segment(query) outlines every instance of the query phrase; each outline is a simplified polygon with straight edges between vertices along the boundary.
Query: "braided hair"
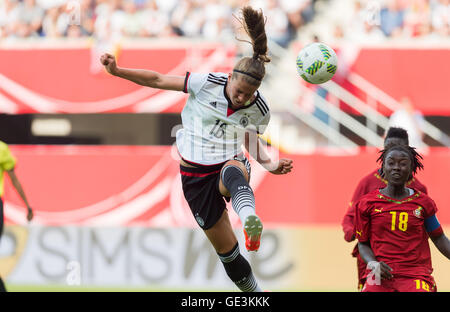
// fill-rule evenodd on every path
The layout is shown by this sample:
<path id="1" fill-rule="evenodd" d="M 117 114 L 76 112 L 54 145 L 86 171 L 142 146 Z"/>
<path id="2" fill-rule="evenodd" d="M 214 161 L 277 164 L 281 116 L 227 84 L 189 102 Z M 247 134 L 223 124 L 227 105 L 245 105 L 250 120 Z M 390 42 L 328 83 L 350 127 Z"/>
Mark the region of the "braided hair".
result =
<path id="1" fill-rule="evenodd" d="M 380 155 L 376 162 L 381 162 L 381 167 L 380 172 L 383 177 L 384 175 L 383 169 L 385 160 L 388 153 L 395 150 L 397 151 L 401 151 L 407 153 L 411 161 L 411 174 L 409 178 L 410 179 L 416 174 L 418 170 L 423 170 L 424 167 L 422 163 L 423 157 L 418 153 L 414 147 L 408 146 L 395 145 L 385 149 L 384 149 L 380 151 Z"/>

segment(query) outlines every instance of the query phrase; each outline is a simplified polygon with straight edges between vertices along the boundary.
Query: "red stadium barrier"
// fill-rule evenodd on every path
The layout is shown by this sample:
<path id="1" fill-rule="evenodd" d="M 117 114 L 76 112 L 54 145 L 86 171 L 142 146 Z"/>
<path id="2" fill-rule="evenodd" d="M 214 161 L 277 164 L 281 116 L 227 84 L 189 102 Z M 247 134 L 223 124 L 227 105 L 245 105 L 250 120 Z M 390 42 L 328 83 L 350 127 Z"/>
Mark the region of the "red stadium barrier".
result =
<path id="1" fill-rule="evenodd" d="M 0 49 L 0 112 L 13 113 L 84 113 L 107 112 L 181 112 L 186 95 L 167 91 L 160 91 L 138 86 L 127 81 L 111 77 L 105 73 L 98 60 L 99 54 L 95 48 L 85 47 L 73 48 L 62 46 L 48 48 L 28 49 L 16 48 Z M 404 96 L 409 96 L 414 105 L 426 115 L 450 115 L 448 84 L 450 49 L 378 48 L 365 47 L 354 51 L 357 56 L 351 65 L 351 69 L 399 101 Z M 119 54 L 119 65 L 126 67 L 148 68 L 166 73 L 184 75 L 186 70 L 203 72 L 214 71 L 229 71 L 234 61 L 235 47 L 218 44 L 181 43 L 175 47 L 173 43 L 137 48 L 123 48 Z M 355 94 L 365 100 L 365 96 L 353 87 L 344 82 L 345 86 Z M 340 67 L 344 67 L 344 58 L 341 58 Z"/>
<path id="2" fill-rule="evenodd" d="M 17 173 L 35 210 L 35 223 L 45 225 L 69 225 L 74 224 L 94 226 L 150 225 L 155 226 L 196 226 L 182 194 L 178 163 L 171 156 L 171 147 L 113 146 L 11 146 L 12 153 L 18 158 Z M 277 176 L 269 174 L 253 162 L 251 186 L 255 189 L 257 210 L 266 225 L 288 224 L 340 224 L 357 182 L 375 167 L 377 154 L 365 152 L 354 156 L 328 156 L 323 154 L 305 155 L 281 155 L 295 160 L 293 173 L 283 176 Z M 445 148 L 432 148 L 430 153 L 424 157 L 425 170 L 417 176 L 428 188 L 439 209 L 438 217 L 442 224 L 450 224 L 450 200 L 447 183 L 443 183 L 450 172 L 450 150 Z M 20 199 L 6 177 L 5 206 L 5 217 L 10 223 L 25 224 L 25 210 Z M 233 218 L 234 225 L 238 225 L 238 218 Z"/>
<path id="3" fill-rule="evenodd" d="M 99 61 L 100 55 L 93 47 L 67 48 L 58 46 L 58 48 L 26 49 L 14 48 L 0 50 L 0 112 L 13 113 L 90 113 L 113 112 L 181 112 L 186 96 L 185 94 L 164 91 L 142 87 L 130 82 L 115 78 L 106 73 Z M 186 71 L 198 70 L 202 72 L 229 71 L 234 54 L 234 47 L 208 43 L 200 44 L 181 44 L 177 46 L 172 45 L 146 48 L 130 48 L 121 50 L 117 56 L 118 64 L 123 67 L 144 68 L 166 73 L 185 76 Z"/>
<path id="4" fill-rule="evenodd" d="M 362 49 L 351 68 L 355 72 L 386 93 L 398 101 L 404 97 L 408 97 L 416 108 L 426 115 L 450 115 L 450 107 L 448 104 L 448 100 L 450 93 L 448 86 L 448 73 L 450 73 L 450 63 L 446 61 L 450 58 L 450 49 L 410 49 L 406 48 L 398 49 Z M 367 100 L 366 95 L 352 85 L 344 83 L 348 90 L 360 97 L 363 101 Z"/>
<path id="5" fill-rule="evenodd" d="M 450 64 L 446 61 L 450 56 L 450 50 L 446 44 L 439 47 L 429 47 L 425 48 L 421 45 L 401 46 L 382 45 L 366 47 L 348 44 L 341 46 L 333 46 L 338 56 L 338 67 L 337 72 L 333 80 L 364 102 L 368 103 L 368 90 L 360 89 L 348 81 L 347 73 L 351 72 L 359 75 L 375 87 L 379 89 L 395 100 L 400 101 L 404 98 L 409 98 L 414 107 L 426 115 L 441 115 L 450 116 L 450 108 L 447 100 L 449 96 L 447 72 L 450 72 Z M 381 113 L 385 115 L 391 115 L 391 110 L 370 100 L 370 104 Z M 350 113 L 359 115 L 360 113 L 341 101 L 340 108 Z M 296 42 L 294 46 L 295 51 L 300 51 L 304 45 L 300 42 Z M 314 84 L 307 87 L 315 88 Z"/>

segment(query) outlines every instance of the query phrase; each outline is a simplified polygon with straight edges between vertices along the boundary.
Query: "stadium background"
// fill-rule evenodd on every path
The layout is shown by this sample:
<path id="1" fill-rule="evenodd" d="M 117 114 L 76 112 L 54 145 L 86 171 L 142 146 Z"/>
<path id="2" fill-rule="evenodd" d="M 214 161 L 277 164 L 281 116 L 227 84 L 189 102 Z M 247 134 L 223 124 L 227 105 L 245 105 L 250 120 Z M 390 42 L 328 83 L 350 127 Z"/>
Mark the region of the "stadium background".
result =
<path id="1" fill-rule="evenodd" d="M 18 161 L 17 172 L 35 213 L 33 223 L 25 224 L 25 207 L 6 178 L 5 215 L 7 224 L 0 246 L 0 272 L 10 290 L 169 290 L 237 290 L 228 280 L 212 248 L 198 229 L 183 198 L 174 146 L 174 131 L 179 125 L 185 94 L 148 89 L 107 75 L 97 61 L 103 51 L 115 52 L 120 66 L 144 68 L 181 75 L 188 71 L 230 71 L 237 57 L 247 52 L 245 44 L 237 44 L 233 32 L 240 33 L 231 15 L 242 3 L 231 1 L 21 1 L 2 0 L 0 7 L 0 139 L 8 143 Z M 246 253 L 263 288 L 278 291 L 354 291 L 356 287 L 356 262 L 350 255 L 355 243 L 345 243 L 340 224 L 353 191 L 360 178 L 375 168 L 379 146 L 363 140 L 351 127 L 337 127 L 340 132 L 357 146 L 339 145 L 292 113 L 300 108 L 303 117 L 315 115 L 313 94 L 321 92 L 315 86 L 307 85 L 295 74 L 295 54 L 307 43 L 318 40 L 328 43 L 339 53 L 340 69 L 333 81 L 384 116 L 389 117 L 393 111 L 381 105 L 386 94 L 398 102 L 406 95 L 429 121 L 446 134 L 450 133 L 448 75 L 450 68 L 449 18 L 438 14 L 449 9 L 448 1 L 248 1 L 255 6 L 261 6 L 268 17 L 267 27 L 274 59 L 262 90 L 267 95 L 273 114 L 268 137 L 273 154 L 294 159 L 294 171 L 286 176 L 271 176 L 254 162 L 251 184 L 256 194 L 256 206 L 265 226 L 260 252 L 251 255 Z M 423 149 L 425 170 L 418 175 L 439 207 L 439 219 L 448 234 L 450 229 L 449 197 L 445 180 L 450 172 L 450 146 L 426 135 L 427 148 Z M 449 262 L 431 246 L 438 290 L 450 290 Z M 331 88 L 326 99 L 348 115 L 366 124 L 369 118 L 341 98 L 335 100 Z M 358 75 L 383 92 L 373 97 L 353 84 L 352 75 Z M 232 221 L 241 244 L 243 239 L 238 217 L 232 213 Z M 379 125 L 374 132 L 383 135 Z"/>

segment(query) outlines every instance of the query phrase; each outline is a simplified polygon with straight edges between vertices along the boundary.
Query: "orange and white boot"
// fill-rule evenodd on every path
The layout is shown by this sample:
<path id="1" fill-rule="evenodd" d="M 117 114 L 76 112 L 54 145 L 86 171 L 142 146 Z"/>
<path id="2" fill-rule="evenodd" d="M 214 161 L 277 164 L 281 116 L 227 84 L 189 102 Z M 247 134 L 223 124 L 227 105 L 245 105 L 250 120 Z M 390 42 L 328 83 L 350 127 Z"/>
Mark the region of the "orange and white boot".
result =
<path id="1" fill-rule="evenodd" d="M 251 215 L 246 218 L 243 231 L 244 231 L 245 239 L 246 240 L 245 245 L 247 250 L 250 251 L 256 251 L 259 249 L 260 245 L 260 240 L 263 228 L 262 222 L 261 221 L 258 216 L 254 215 Z"/>

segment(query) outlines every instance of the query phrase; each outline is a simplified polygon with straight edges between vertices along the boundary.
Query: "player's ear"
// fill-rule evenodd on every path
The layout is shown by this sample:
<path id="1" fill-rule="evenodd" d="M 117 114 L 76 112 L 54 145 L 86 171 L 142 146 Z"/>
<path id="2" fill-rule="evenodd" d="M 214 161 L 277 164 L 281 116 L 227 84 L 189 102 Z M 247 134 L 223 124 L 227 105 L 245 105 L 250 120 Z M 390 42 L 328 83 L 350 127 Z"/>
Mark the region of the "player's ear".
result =
<path id="1" fill-rule="evenodd" d="M 231 71 L 229 74 L 228 72 L 228 80 L 231 80 L 232 75 Z"/>

